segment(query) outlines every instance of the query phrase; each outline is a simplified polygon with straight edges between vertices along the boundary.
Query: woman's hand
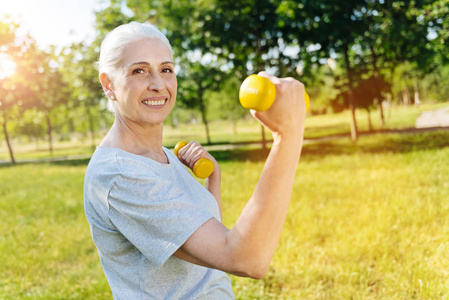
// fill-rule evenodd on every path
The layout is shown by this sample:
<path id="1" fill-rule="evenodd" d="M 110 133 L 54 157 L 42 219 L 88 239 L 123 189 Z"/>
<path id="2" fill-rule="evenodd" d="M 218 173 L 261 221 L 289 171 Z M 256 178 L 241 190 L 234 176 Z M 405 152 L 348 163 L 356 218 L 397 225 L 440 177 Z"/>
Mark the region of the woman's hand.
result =
<path id="1" fill-rule="evenodd" d="M 188 144 L 181 148 L 178 152 L 178 157 L 180 161 L 191 169 L 193 169 L 194 164 L 201 158 L 207 158 L 212 162 L 214 166 L 214 170 L 211 175 L 212 176 L 220 172 L 220 168 L 217 162 L 212 155 L 209 154 L 198 142 L 194 141 L 190 141 Z"/>
<path id="2" fill-rule="evenodd" d="M 280 78 L 270 75 L 265 72 L 259 72 L 258 76 L 267 78 L 275 84 L 276 88 L 276 98 L 271 108 L 266 111 L 262 112 L 251 110 L 251 114 L 262 124 L 276 136 L 286 136 L 284 135 L 302 137 L 304 129 L 304 122 L 306 113 L 306 109 L 304 97 L 304 85 L 300 82 L 292 78 Z"/>
<path id="3" fill-rule="evenodd" d="M 206 158 L 210 160 L 214 164 L 214 169 L 211 175 L 207 178 L 206 183 L 206 187 L 216 200 L 219 207 L 221 217 L 222 213 L 221 202 L 221 194 L 220 190 L 221 180 L 221 172 L 220 167 L 215 158 L 206 151 L 197 141 L 191 141 L 187 144 L 178 151 L 178 157 L 180 161 L 191 169 L 193 169 L 194 164 L 201 158 Z"/>

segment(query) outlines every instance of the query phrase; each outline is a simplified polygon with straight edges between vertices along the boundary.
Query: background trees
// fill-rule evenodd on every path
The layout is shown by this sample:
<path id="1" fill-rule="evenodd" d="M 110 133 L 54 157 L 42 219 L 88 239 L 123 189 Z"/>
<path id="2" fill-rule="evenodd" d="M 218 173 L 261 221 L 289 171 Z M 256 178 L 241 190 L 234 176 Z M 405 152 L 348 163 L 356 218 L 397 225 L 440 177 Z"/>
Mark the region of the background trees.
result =
<path id="1" fill-rule="evenodd" d="M 311 114 L 351 109 L 351 135 L 355 141 L 358 135 L 357 108 L 364 108 L 368 114 L 374 109 L 378 109 L 382 127 L 386 123 L 383 102 L 410 104 L 428 100 L 445 101 L 449 96 L 449 52 L 447 46 L 449 35 L 449 0 L 420 0 L 406 1 L 384 0 L 343 1 L 329 0 L 310 1 L 300 0 L 239 1 L 211 0 L 155 0 L 151 1 L 133 0 L 110 0 L 110 6 L 96 13 L 97 38 L 91 43 L 78 43 L 61 50 L 51 49 L 39 49 L 31 37 L 15 37 L 18 25 L 6 19 L 0 23 L 0 54 L 10 56 L 16 65 L 16 73 L 0 80 L 0 106 L 3 135 L 13 157 L 10 136 L 26 136 L 29 140 L 42 138 L 46 134 L 51 152 L 53 138 L 66 139 L 76 131 L 96 144 L 96 131 L 108 128 L 113 118 L 106 110 L 106 101 L 100 88 L 96 66 L 100 44 L 106 33 L 117 26 L 133 20 L 152 22 L 166 33 L 174 48 L 179 84 L 179 105 L 172 118 L 172 124 L 176 124 L 186 108 L 195 111 L 204 124 L 208 142 L 213 143 L 208 124 L 211 119 L 222 118 L 237 120 L 243 114 L 238 102 L 238 84 L 248 75 L 264 69 L 280 77 L 293 76 L 304 82 L 312 99 Z"/>
<path id="2" fill-rule="evenodd" d="M 15 35 L 15 31 L 18 27 L 18 25 L 10 22 L 8 23 L 4 23 L 0 22 L 0 44 L 1 48 L 0 57 L 0 107 L 1 113 L 3 134 L 6 142 L 12 163 L 15 163 L 15 160 L 10 139 L 10 135 L 8 129 L 9 120 L 17 116 L 17 107 L 22 103 L 22 99 L 29 97 L 30 93 L 30 90 L 24 86 L 23 81 L 19 78 L 15 72 L 16 68 L 20 70 L 22 65 L 12 61 L 10 57 L 22 57 L 27 44 L 21 45 Z"/>

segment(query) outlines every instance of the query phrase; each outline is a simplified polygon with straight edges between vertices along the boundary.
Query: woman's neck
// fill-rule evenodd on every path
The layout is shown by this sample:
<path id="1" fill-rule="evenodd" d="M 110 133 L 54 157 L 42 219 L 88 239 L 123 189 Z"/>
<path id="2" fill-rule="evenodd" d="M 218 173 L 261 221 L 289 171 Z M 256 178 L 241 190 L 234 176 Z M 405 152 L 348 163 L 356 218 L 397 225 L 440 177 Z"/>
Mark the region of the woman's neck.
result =
<path id="1" fill-rule="evenodd" d="M 168 163 L 168 159 L 165 154 L 162 148 L 162 142 L 163 124 L 144 124 L 144 125 L 131 122 L 126 122 L 117 116 L 113 125 L 101 143 L 100 146 L 112 148 L 118 148 L 131 153 L 151 158 L 162 163 Z"/>

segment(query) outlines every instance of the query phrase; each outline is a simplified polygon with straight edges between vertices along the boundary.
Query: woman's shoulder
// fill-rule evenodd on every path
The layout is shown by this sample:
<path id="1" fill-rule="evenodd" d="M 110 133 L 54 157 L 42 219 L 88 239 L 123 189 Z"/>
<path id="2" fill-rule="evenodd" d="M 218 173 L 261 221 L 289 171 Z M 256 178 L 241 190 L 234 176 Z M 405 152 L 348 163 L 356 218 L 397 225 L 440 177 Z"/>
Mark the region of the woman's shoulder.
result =
<path id="1" fill-rule="evenodd" d="M 114 169 L 118 171 L 125 171 L 129 170 L 138 171 L 142 168 L 148 168 L 148 164 L 145 158 L 141 156 L 134 154 L 128 152 L 118 148 L 112 148 L 99 146 L 95 151 L 89 163 L 97 166 L 102 168 L 102 169 L 110 171 Z"/>
<path id="2" fill-rule="evenodd" d="M 146 157 L 128 152 L 118 148 L 111 148 L 98 146 L 89 163 L 88 169 L 99 170 L 103 173 L 118 173 L 121 175 L 129 175 L 138 176 L 142 175 L 149 176 L 152 174 L 156 175 L 162 173 L 169 172 L 174 167 L 172 163 L 176 163 L 176 157 L 167 148 L 163 148 L 169 160 L 170 164 L 163 164 Z"/>

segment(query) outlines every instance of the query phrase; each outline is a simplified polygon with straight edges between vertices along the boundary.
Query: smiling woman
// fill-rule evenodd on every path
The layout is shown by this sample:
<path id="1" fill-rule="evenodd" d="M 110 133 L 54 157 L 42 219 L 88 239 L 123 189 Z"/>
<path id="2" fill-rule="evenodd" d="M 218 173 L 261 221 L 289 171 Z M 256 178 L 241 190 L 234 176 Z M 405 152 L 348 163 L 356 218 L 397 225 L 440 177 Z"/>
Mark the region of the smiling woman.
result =
<path id="1" fill-rule="evenodd" d="M 230 277 L 225 273 L 261 279 L 266 274 L 279 239 L 286 216 L 302 145 L 306 108 L 304 104 L 304 85 L 291 78 L 278 78 L 263 72 L 258 73 L 272 81 L 278 92 L 273 106 L 265 112 L 254 112 L 253 116 L 273 133 L 273 145 L 256 188 L 235 225 L 230 230 L 221 223 L 221 172 L 219 164 L 199 143 L 191 141 L 175 154 L 162 146 L 163 124 L 175 105 L 177 93 L 177 82 L 173 54 L 167 38 L 153 24 L 132 22 L 117 27 L 107 35 L 101 46 L 99 64 L 99 77 L 105 94 L 114 106 L 115 116 L 114 123 L 93 155 L 86 170 L 84 189 L 85 211 L 104 271 L 115 299 L 234 299 Z M 195 163 L 202 158 L 206 158 L 213 163 L 213 171 L 206 180 L 205 186 L 192 177 L 185 167 L 193 168 Z"/>
<path id="2" fill-rule="evenodd" d="M 171 50 L 166 46 L 164 42 L 157 38 L 147 38 L 132 42 L 125 47 L 122 54 L 118 68 L 122 72 L 115 72 L 109 77 L 107 73 L 102 73 L 100 77 L 105 93 L 113 102 L 113 106 L 116 113 L 116 121 L 120 121 L 123 116 L 131 120 L 140 127 L 143 123 L 152 124 L 160 124 L 165 120 L 172 110 L 175 103 L 177 83 Z M 113 78 L 113 81 L 108 78 Z"/>

